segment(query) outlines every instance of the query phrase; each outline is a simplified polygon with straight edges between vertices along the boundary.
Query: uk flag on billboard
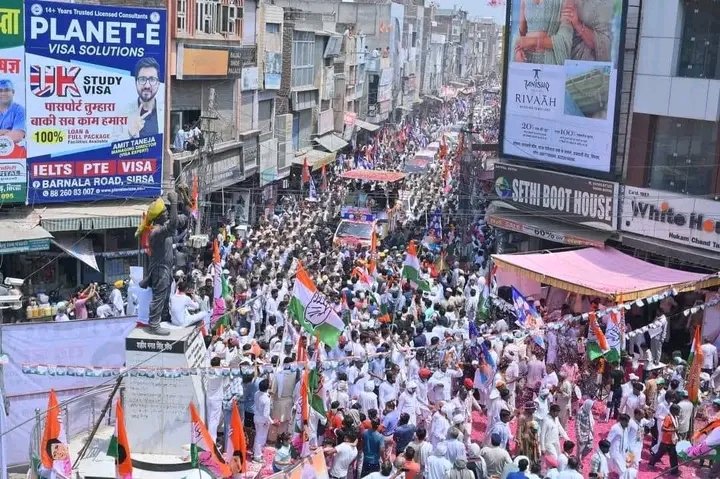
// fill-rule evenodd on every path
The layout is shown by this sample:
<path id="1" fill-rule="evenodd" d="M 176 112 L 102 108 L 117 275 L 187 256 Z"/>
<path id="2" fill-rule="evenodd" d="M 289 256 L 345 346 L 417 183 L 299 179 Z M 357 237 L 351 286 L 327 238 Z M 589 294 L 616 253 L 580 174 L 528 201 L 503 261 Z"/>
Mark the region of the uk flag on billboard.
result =
<path id="1" fill-rule="evenodd" d="M 75 82 L 81 70 L 80 67 L 48 66 L 31 65 L 29 85 L 32 92 L 35 96 L 42 97 L 49 97 L 55 95 L 59 97 L 80 97 L 81 93 Z"/>

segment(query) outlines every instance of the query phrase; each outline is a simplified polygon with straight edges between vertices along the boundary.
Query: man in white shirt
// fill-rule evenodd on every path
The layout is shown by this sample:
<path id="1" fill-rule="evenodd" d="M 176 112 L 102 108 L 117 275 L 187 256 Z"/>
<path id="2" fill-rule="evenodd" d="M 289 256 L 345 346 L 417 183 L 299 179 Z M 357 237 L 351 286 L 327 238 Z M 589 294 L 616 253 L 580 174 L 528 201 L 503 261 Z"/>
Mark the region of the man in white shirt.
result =
<path id="1" fill-rule="evenodd" d="M 452 384 L 452 379 L 462 377 L 462 371 L 455 369 L 449 369 L 446 363 L 440 365 L 440 370 L 436 371 L 430 379 L 429 382 L 432 386 L 435 384 L 443 384 L 443 400 L 448 402 L 451 398 Z"/>
<path id="2" fill-rule="evenodd" d="M 187 294 L 187 288 L 184 282 L 180 282 L 177 286 L 177 292 L 170 297 L 170 315 L 172 324 L 181 327 L 187 327 L 209 319 L 209 315 L 207 311 L 202 311 L 194 313 L 189 312 L 200 309 L 200 305 Z"/>
<path id="3" fill-rule="evenodd" d="M 703 372 L 707 372 L 708 374 L 712 374 L 718 365 L 718 354 L 716 346 L 713 344 L 706 338 L 704 343 L 701 346 L 701 350 L 703 354 L 703 363 L 702 368 Z"/>
<path id="4" fill-rule="evenodd" d="M 568 460 L 567 468 L 558 474 L 558 479 L 583 479 L 582 474 L 578 470 L 580 466 L 576 457 L 570 457 Z"/>
<path id="5" fill-rule="evenodd" d="M 331 452 L 333 458 L 332 465 L 328 472 L 331 479 L 345 479 L 347 478 L 350 466 L 358 455 L 356 433 L 353 431 L 348 431 L 345 435 L 343 442 L 334 448 Z"/>
<path id="6" fill-rule="evenodd" d="M 549 411 L 549 415 L 542 422 L 539 440 L 540 450 L 541 454 L 547 453 L 558 459 L 561 452 L 560 441 L 560 437 L 569 441 L 569 437 L 560 423 L 559 418 L 560 407 L 556 404 L 551 404 Z"/>
<path id="7" fill-rule="evenodd" d="M 269 429 L 273 421 L 271 416 L 272 412 L 272 401 L 268 393 L 269 383 L 267 379 L 262 379 L 258 386 L 258 390 L 255 394 L 254 409 L 254 421 L 256 433 L 253 446 L 253 460 L 257 462 L 263 462 L 262 452 L 267 440 Z"/>
<path id="8" fill-rule="evenodd" d="M 445 479 L 447 472 L 452 469 L 452 464 L 446 457 L 447 453 L 447 449 L 444 443 L 440 443 L 435 448 L 433 455 L 427 458 L 427 459 L 424 471 L 424 479 Z"/>

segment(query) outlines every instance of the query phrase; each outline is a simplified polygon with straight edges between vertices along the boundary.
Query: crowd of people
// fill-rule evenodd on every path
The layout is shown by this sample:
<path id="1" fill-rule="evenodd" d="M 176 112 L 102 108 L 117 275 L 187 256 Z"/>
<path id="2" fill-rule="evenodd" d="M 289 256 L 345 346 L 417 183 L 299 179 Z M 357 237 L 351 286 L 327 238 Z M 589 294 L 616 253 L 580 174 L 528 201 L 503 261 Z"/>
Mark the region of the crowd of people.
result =
<path id="1" fill-rule="evenodd" d="M 682 473 L 676 448 L 679 441 L 692 439 L 700 425 L 720 418 L 720 370 L 715 345 L 703 343 L 703 404 L 693 404 L 687 393 L 685 364 L 678 356 L 634 354 L 633 347 L 616 362 L 587 358 L 587 323 L 570 321 L 562 330 L 543 330 L 541 341 L 517 327 L 502 300 L 490 300 L 494 233 L 484 220 L 488 198 L 479 198 L 473 215 L 456 215 L 460 204 L 458 158 L 468 153 L 462 139 L 442 153 L 428 171 L 405 179 L 392 231 L 375 247 L 334 245 L 331 224 L 350 186 L 334 175 L 350 168 L 401 170 L 416 151 L 443 136 L 451 126 L 467 117 L 472 102 L 460 98 L 408 117 L 398 126 L 387 126 L 339 161 L 315 199 L 291 203 L 265 217 L 243 238 L 223 224 L 213 234 L 214 241 L 201 253 L 176 261 L 175 285 L 170 300 L 170 321 L 179 327 L 205 323 L 211 367 L 240 367 L 243 377 L 206 377 L 207 426 L 214 440 L 227 431 L 233 406 L 239 407 L 257 467 L 268 473 L 287 470 L 312 451 L 323 450 L 331 479 L 387 478 L 426 479 L 633 479 L 649 468 L 679 477 Z M 336 345 L 321 344 L 295 320 L 290 307 L 294 276 L 300 264 L 346 325 Z M 559 311 L 547 311 L 542 300 L 535 305 L 547 322 L 607 306 L 598 298 L 570 297 Z M 225 314 L 216 322 L 212 312 L 214 281 L 211 271 L 218 255 L 228 287 L 224 288 Z M 320 372 L 308 417 L 301 417 L 302 375 L 308 366 Z M 423 286 L 402 277 L 407 244 L 417 247 Z M 720 477 L 720 464 L 714 463 L 708 477 Z M 79 294 L 80 299 L 96 294 L 92 288 Z"/>

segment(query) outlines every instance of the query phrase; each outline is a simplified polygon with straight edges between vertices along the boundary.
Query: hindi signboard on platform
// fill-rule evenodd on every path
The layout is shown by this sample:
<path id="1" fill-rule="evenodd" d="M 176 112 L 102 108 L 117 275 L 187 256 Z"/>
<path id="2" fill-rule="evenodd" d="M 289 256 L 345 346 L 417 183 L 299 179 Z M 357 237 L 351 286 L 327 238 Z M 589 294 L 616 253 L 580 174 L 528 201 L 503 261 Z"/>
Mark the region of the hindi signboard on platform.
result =
<path id="1" fill-rule="evenodd" d="M 575 1 L 566 5 L 561 1 L 531 2 L 509 0 L 508 12 L 503 115 L 501 123 L 501 155 L 570 168 L 609 173 L 613 166 L 617 110 L 622 75 L 618 73 L 623 63 L 624 23 L 627 1 Z"/>
<path id="2" fill-rule="evenodd" d="M 24 203 L 26 199 L 26 124 L 24 74 L 24 41 L 23 4 L 22 0 L 5 0 L 0 8 L 0 203 Z"/>
<path id="3" fill-rule="evenodd" d="M 161 9 L 113 7 L 26 0 L 25 28 L 26 32 L 26 73 L 28 122 L 28 204 L 160 196 L 161 190 L 165 99 L 166 11 Z"/>

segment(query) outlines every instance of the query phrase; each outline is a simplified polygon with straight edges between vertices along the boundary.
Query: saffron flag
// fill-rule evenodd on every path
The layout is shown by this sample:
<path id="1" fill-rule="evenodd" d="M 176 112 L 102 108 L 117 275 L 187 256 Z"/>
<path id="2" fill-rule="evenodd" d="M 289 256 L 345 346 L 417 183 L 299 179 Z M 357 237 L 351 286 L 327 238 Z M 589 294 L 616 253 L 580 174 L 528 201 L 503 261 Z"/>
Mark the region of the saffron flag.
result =
<path id="1" fill-rule="evenodd" d="M 232 474 L 234 475 L 247 472 L 247 443 L 242 420 L 241 420 L 237 403 L 233 399 L 230 424 L 230 429 L 226 436 L 226 444 L 225 449 Z"/>
<path id="2" fill-rule="evenodd" d="M 197 410 L 194 404 L 190 402 L 191 424 L 191 463 L 192 467 L 203 469 L 215 478 L 226 478 L 231 475 L 231 471 L 228 465 L 217 449 L 210 435 L 201 419 Z"/>
<path id="3" fill-rule="evenodd" d="M 309 166 L 307 160 L 307 156 L 305 156 L 303 161 L 302 178 L 302 183 L 304 184 L 310 182 L 311 178 L 311 176 Z"/>
<path id="4" fill-rule="evenodd" d="M 420 276 L 420 263 L 417 254 L 417 250 L 414 242 L 411 241 L 408 245 L 402 271 L 402 277 L 406 279 L 415 287 L 423 291 L 430 291 L 430 284 Z"/>
<path id="5" fill-rule="evenodd" d="M 327 299 L 317 288 L 300 261 L 298 261 L 298 267 L 294 283 L 293 294 L 288 307 L 289 315 L 299 322 L 305 330 L 330 347 L 336 347 L 340 336 L 345 328 L 345 324 L 335 311 Z"/>
<path id="6" fill-rule="evenodd" d="M 199 179 L 197 175 L 194 175 L 193 180 L 191 194 L 191 203 L 190 208 L 192 216 L 197 219 L 198 217 L 199 195 Z"/>
<path id="7" fill-rule="evenodd" d="M 600 358 L 609 352 L 611 348 L 604 333 L 598 324 L 596 314 L 595 312 L 588 313 L 589 325 L 587 348 L 588 357 L 591 361 Z"/>
<path id="8" fill-rule="evenodd" d="M 701 348 L 702 342 L 702 337 L 701 326 L 699 325 L 695 327 L 694 337 L 688 361 L 687 388 L 689 398 L 694 404 L 698 404 L 700 401 L 700 375 L 702 371 L 703 353 Z"/>
<path id="9" fill-rule="evenodd" d="M 133 468 L 131 458 L 131 454 L 125 426 L 124 415 L 124 411 L 120 400 L 116 401 L 116 417 L 115 432 L 110 441 L 107 452 L 108 456 L 115 458 L 116 470 L 116 479 L 132 479 Z"/>
<path id="10" fill-rule="evenodd" d="M 45 426 L 40 446 L 41 462 L 41 471 L 48 476 L 54 473 L 68 479 L 72 476 L 72 464 L 70 459 L 69 450 L 61 423 L 60 418 L 60 409 L 55 391 L 51 390 L 49 395 Z"/>

